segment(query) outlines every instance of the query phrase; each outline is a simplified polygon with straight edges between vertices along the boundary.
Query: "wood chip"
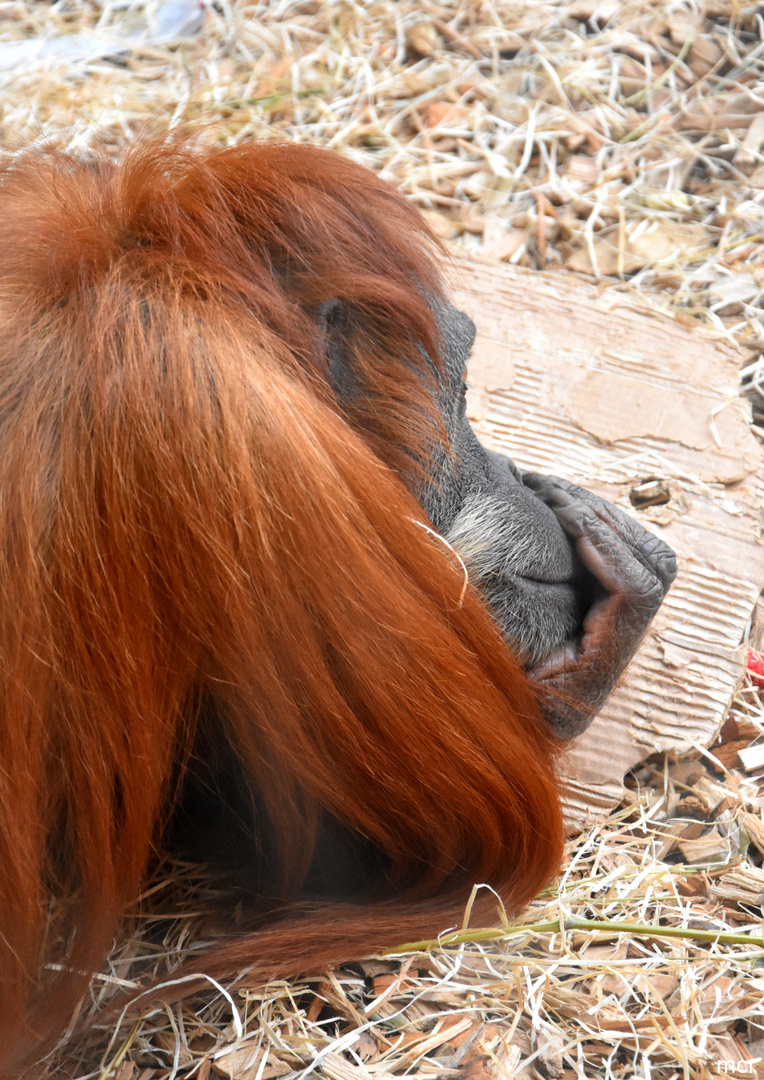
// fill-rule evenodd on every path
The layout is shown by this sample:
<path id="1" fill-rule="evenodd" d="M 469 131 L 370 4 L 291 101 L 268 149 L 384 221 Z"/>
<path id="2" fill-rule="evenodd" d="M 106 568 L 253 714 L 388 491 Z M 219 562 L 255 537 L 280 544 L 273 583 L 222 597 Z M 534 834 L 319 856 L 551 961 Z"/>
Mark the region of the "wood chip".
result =
<path id="1" fill-rule="evenodd" d="M 702 98 L 692 102 L 685 107 L 673 125 L 676 131 L 686 131 L 697 129 L 707 132 L 724 129 L 747 130 L 753 122 L 754 117 L 760 113 L 761 106 L 751 94 L 738 94 L 732 97 L 712 98 Z"/>
<path id="2" fill-rule="evenodd" d="M 757 905 L 764 903 L 764 869 L 751 866 L 744 866 L 732 870 L 716 880 L 709 885 L 709 893 L 717 899 L 726 901 L 731 900 L 742 903 Z"/>
<path id="3" fill-rule="evenodd" d="M 677 841 L 677 847 L 687 862 L 692 864 L 710 862 L 730 854 L 730 841 L 728 837 L 721 835 L 716 829 L 712 829 L 697 839 L 681 840 Z"/>
<path id="4" fill-rule="evenodd" d="M 362 1065 L 352 1063 L 337 1053 L 328 1053 L 322 1061 L 322 1071 L 329 1080 L 371 1080 L 371 1073 Z M 393 1078 L 391 1073 L 375 1071 L 374 1076 L 375 1080 L 387 1080 L 388 1077 Z"/>
<path id="5" fill-rule="evenodd" d="M 754 746 L 743 748 L 738 751 L 738 758 L 742 767 L 745 772 L 754 772 L 764 768 L 764 743 Z"/>
<path id="6" fill-rule="evenodd" d="M 426 106 L 423 113 L 426 125 L 431 128 L 443 127 L 457 127 L 465 123 L 470 111 L 462 105 L 441 101 L 431 103 Z"/>
<path id="7" fill-rule="evenodd" d="M 500 237 L 480 247 L 480 255 L 485 258 L 497 261 L 508 260 L 527 244 L 529 234 L 527 230 L 519 229 L 512 229 Z"/>
<path id="8" fill-rule="evenodd" d="M 764 855 L 764 822 L 761 817 L 750 813 L 743 813 L 741 816 L 741 822 L 751 841 L 760 853 Z"/>
<path id="9" fill-rule="evenodd" d="M 732 740 L 714 748 L 713 754 L 725 768 L 730 769 L 734 767 L 740 767 L 739 752 L 749 747 L 749 739 L 741 739 L 739 740 Z"/>
<path id="10" fill-rule="evenodd" d="M 213 1061 L 212 1066 L 214 1072 L 228 1080 L 275 1080 L 293 1071 L 292 1067 L 272 1055 L 268 1055 L 268 1051 L 256 1050 L 256 1044 L 251 1044 L 231 1051 Z M 267 1062 L 263 1065 L 263 1056 L 268 1057 Z"/>
<path id="11" fill-rule="evenodd" d="M 739 166 L 752 164 L 760 159 L 761 151 L 764 144 L 764 113 L 754 117 L 741 145 L 735 153 L 733 159 L 734 163 Z"/>
<path id="12" fill-rule="evenodd" d="M 676 849 L 679 840 L 696 840 L 703 834 L 704 825 L 701 821 L 687 823 L 682 821 L 667 822 L 666 827 L 661 829 L 660 833 L 661 841 L 657 849 L 657 857 L 663 861 L 668 855 Z"/>

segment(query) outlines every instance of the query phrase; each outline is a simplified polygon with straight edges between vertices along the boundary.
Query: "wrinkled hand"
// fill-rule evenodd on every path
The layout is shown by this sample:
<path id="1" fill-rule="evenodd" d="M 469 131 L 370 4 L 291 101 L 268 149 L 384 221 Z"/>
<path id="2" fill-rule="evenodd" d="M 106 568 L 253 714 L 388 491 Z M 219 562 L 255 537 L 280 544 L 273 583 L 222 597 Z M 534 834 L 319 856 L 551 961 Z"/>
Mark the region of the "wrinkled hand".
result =
<path id="1" fill-rule="evenodd" d="M 594 601 L 584 617 L 581 640 L 567 642 L 528 673 L 537 690 L 543 713 L 561 739 L 571 738 L 586 730 L 636 650 L 648 626 L 663 601 L 677 573 L 676 555 L 663 541 L 606 500 L 564 480 L 539 474 L 524 474 L 522 480 L 554 512 L 573 545 L 580 561 L 597 583 Z"/>

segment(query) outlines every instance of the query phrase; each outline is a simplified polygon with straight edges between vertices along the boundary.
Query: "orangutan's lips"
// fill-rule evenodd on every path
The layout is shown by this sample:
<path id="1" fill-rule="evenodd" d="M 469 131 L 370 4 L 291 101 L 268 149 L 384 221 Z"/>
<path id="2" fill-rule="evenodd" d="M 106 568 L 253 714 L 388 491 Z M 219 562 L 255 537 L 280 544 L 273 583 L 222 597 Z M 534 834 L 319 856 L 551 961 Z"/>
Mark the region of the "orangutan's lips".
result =
<path id="1" fill-rule="evenodd" d="M 528 675 L 533 679 L 546 679 L 563 673 L 579 664 L 582 650 L 579 642 L 569 641 L 558 647 L 544 660 L 528 669 Z"/>
<path id="2" fill-rule="evenodd" d="M 548 657 L 528 670 L 529 676 L 535 679 L 546 679 L 563 674 L 567 670 L 580 666 L 586 654 L 592 655 L 602 650 L 604 638 L 611 632 L 612 618 L 607 609 L 613 607 L 614 597 L 607 595 L 594 602 L 587 612 L 583 621 L 582 634 L 576 638 L 568 640 L 553 650 Z"/>

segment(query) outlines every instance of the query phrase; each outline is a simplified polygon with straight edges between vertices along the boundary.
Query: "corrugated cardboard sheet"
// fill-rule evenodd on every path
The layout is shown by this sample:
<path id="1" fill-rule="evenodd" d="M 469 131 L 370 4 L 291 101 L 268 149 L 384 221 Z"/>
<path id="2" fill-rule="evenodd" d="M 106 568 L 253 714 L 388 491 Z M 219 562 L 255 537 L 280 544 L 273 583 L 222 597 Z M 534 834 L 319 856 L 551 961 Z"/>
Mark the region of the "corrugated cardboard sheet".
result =
<path id="1" fill-rule="evenodd" d="M 742 354 L 722 339 L 685 328 L 673 319 L 613 290 L 604 292 L 564 274 L 536 274 L 458 258 L 453 272 L 455 299 L 477 324 L 478 338 L 469 370 L 471 417 L 483 442 L 511 456 L 520 467 L 559 475 L 594 490 L 637 516 L 646 526 L 663 535 L 679 554 L 680 574 L 641 649 L 593 727 L 573 746 L 566 761 L 568 817 L 573 828 L 592 822 L 620 800 L 623 773 L 654 750 L 682 751 L 695 744 L 708 744 L 717 733 L 744 669 L 744 638 L 764 580 L 764 548 L 760 540 L 763 498 L 762 446 L 749 427 L 749 407 L 735 391 Z M 629 496 L 637 486 L 656 480 L 667 502 L 636 511 Z"/>

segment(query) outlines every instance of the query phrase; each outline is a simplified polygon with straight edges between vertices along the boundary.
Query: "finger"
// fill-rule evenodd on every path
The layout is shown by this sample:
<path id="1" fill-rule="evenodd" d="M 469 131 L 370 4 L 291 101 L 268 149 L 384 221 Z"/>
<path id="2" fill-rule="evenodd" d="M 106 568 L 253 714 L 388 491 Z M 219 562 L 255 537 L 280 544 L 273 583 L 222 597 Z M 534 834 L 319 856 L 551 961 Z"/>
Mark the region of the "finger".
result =
<path id="1" fill-rule="evenodd" d="M 608 593 L 620 595 L 633 600 L 640 608 L 654 613 L 660 605 L 665 592 L 662 580 L 656 573 L 652 563 L 638 556 L 642 553 L 635 551 L 611 525 L 586 504 L 577 500 L 556 512 L 558 519 L 568 536 L 575 541 L 576 553 L 583 564 Z"/>
<path id="2" fill-rule="evenodd" d="M 677 563 L 675 553 L 662 539 L 646 529 L 628 514 L 599 496 L 568 481 L 540 474 L 523 474 L 523 482 L 560 516 L 559 512 L 582 503 L 588 506 L 598 518 L 609 525 L 616 535 L 620 536 L 636 558 L 660 580 L 664 595 L 677 575 Z"/>

